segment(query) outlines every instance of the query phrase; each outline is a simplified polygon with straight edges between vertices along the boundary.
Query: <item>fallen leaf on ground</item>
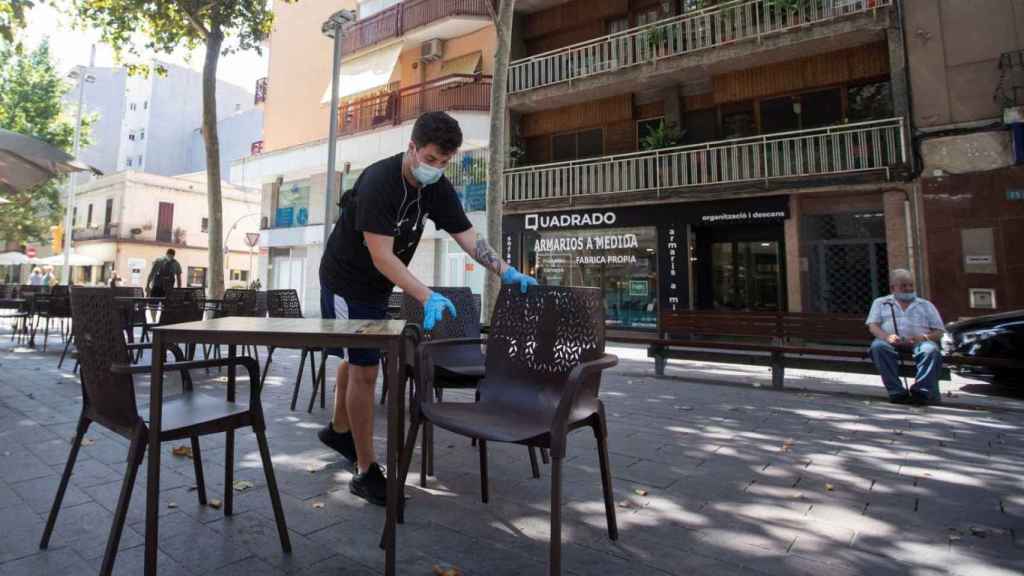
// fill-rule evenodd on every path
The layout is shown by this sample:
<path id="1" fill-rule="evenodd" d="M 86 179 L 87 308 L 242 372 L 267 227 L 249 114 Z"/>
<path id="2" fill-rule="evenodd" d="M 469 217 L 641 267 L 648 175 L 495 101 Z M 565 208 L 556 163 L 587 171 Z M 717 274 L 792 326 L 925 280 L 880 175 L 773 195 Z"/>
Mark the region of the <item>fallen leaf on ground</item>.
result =
<path id="1" fill-rule="evenodd" d="M 180 445 L 172 448 L 172 453 L 174 456 L 190 458 L 194 458 L 191 447 Z"/>
<path id="2" fill-rule="evenodd" d="M 312 508 L 317 509 L 322 509 L 326 506 L 324 502 L 315 502 L 312 504 Z"/>
<path id="3" fill-rule="evenodd" d="M 629 509 L 636 508 L 636 506 L 632 501 L 628 500 L 623 500 L 618 503 L 619 508 Z"/>
<path id="4" fill-rule="evenodd" d="M 210 499 L 208 502 L 208 506 L 214 509 L 220 509 L 223 503 L 222 500 L 218 499 Z"/>
<path id="5" fill-rule="evenodd" d="M 445 569 L 440 566 L 435 564 L 432 568 L 433 573 L 437 576 L 461 576 L 462 572 L 458 568 L 453 566 L 449 568 Z"/>
<path id="6" fill-rule="evenodd" d="M 315 473 L 320 471 L 326 468 L 326 465 L 319 463 L 313 463 L 306 466 L 306 470 L 310 473 Z"/>
<path id="7" fill-rule="evenodd" d="M 783 444 L 781 448 L 782 453 L 783 452 L 787 452 L 793 447 L 794 443 L 795 442 L 791 439 L 787 439 Z"/>
<path id="8" fill-rule="evenodd" d="M 232 485 L 234 490 L 241 492 L 254 487 L 254 485 L 251 481 L 243 480 L 235 480 Z"/>
<path id="9" fill-rule="evenodd" d="M 86 438 L 85 436 L 81 441 L 81 446 L 86 447 L 95 444 L 95 440 L 91 438 Z"/>
<path id="10" fill-rule="evenodd" d="M 644 489 L 636 489 L 635 488 L 634 493 L 640 496 L 646 496 L 648 495 L 648 491 Z"/>
<path id="11" fill-rule="evenodd" d="M 825 486 L 826 491 L 832 491 L 834 490 L 834 486 L 832 484 L 826 483 Z"/>

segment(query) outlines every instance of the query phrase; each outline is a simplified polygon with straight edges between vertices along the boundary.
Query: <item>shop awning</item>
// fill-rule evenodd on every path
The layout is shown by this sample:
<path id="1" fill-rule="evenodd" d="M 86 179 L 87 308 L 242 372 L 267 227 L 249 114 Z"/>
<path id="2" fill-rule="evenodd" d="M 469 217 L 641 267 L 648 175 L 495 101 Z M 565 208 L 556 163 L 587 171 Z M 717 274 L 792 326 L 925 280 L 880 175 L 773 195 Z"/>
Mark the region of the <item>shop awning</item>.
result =
<path id="1" fill-rule="evenodd" d="M 359 57 L 344 61 L 340 66 L 339 89 L 339 98 L 343 98 L 384 85 L 389 82 L 401 51 L 402 45 L 398 43 L 364 55 Z M 331 86 L 329 78 L 320 104 L 329 104 L 331 97 Z"/>
<path id="2" fill-rule="evenodd" d="M 482 58 L 482 51 L 479 51 L 456 57 L 441 63 L 441 75 L 445 76 L 458 74 L 459 75 L 475 75 L 480 69 Z"/>

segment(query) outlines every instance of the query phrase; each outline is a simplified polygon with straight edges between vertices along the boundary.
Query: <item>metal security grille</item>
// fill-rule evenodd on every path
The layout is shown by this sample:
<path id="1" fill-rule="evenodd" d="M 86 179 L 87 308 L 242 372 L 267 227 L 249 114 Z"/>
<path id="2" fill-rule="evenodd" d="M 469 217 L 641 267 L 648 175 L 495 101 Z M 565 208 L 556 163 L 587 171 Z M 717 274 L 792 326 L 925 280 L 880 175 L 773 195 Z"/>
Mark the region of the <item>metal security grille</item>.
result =
<path id="1" fill-rule="evenodd" d="M 809 312 L 824 313 L 866 314 L 873 299 L 886 293 L 888 289 L 888 267 L 883 214 L 875 212 L 806 216 L 801 219 L 804 251 L 808 259 Z"/>

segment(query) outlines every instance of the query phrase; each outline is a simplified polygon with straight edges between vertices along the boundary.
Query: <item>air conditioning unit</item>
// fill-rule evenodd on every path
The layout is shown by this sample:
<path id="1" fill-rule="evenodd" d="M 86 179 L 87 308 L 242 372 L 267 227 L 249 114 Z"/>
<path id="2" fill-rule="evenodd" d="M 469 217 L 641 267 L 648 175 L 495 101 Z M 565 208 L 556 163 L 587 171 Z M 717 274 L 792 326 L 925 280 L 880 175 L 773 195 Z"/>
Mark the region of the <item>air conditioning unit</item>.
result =
<path id="1" fill-rule="evenodd" d="M 443 40 L 436 38 L 425 42 L 421 45 L 421 54 L 420 61 L 425 63 L 435 61 L 441 59 L 443 56 Z"/>

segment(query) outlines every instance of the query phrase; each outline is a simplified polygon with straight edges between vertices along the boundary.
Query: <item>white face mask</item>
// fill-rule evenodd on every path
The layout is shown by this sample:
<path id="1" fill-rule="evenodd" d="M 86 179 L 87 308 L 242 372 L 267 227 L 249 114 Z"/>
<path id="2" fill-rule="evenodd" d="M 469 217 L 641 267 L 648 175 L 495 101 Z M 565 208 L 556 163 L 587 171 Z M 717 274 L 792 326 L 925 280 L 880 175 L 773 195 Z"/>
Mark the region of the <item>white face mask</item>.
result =
<path id="1" fill-rule="evenodd" d="M 421 185 L 426 186 L 436 183 L 440 179 L 443 174 L 444 170 L 419 161 L 415 154 L 415 150 L 411 150 L 410 152 L 416 164 L 412 169 L 412 175 Z"/>

